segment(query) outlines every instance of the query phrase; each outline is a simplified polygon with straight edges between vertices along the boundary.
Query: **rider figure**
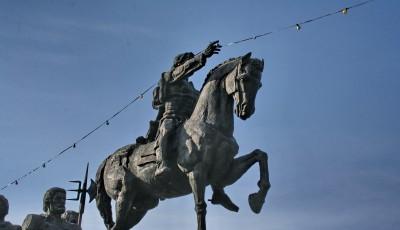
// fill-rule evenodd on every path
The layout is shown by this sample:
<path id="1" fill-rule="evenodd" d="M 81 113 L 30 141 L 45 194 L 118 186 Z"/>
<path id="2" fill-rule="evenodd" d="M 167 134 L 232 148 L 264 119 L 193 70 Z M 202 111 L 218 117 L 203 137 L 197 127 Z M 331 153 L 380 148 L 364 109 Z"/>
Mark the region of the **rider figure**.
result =
<path id="1" fill-rule="evenodd" d="M 158 109 L 158 114 L 155 122 L 159 123 L 155 147 L 158 166 L 155 173 L 156 177 L 166 175 L 170 170 L 170 156 L 168 146 L 169 138 L 180 124 L 189 118 L 193 111 L 199 95 L 199 93 L 188 79 L 196 71 L 203 67 L 206 63 L 206 59 L 219 52 L 221 47 L 217 41 L 210 43 L 204 51 L 196 55 L 192 53 L 184 53 L 175 57 L 173 65 L 170 71 L 162 73 L 161 79 L 153 93 L 153 108 Z M 150 134 L 147 138 L 151 138 Z"/>
<path id="2" fill-rule="evenodd" d="M 203 67 L 206 63 L 206 59 L 219 52 L 221 47 L 217 41 L 209 44 L 205 51 L 196 55 L 192 53 L 184 53 L 175 57 L 173 65 L 170 71 L 162 73 L 161 79 L 153 92 L 153 108 L 158 110 L 158 114 L 155 121 L 150 121 L 150 127 L 146 138 L 138 138 L 138 142 L 146 143 L 156 140 L 155 148 L 158 165 L 154 176 L 159 177 L 167 176 L 170 169 L 171 159 L 170 152 L 168 148 L 169 138 L 173 134 L 175 129 L 183 122 L 189 118 L 193 111 L 199 95 L 199 93 L 188 79 L 193 73 Z M 222 188 L 213 187 L 213 193 L 211 203 L 221 205 L 229 210 L 237 212 L 239 208 L 232 202 Z"/>

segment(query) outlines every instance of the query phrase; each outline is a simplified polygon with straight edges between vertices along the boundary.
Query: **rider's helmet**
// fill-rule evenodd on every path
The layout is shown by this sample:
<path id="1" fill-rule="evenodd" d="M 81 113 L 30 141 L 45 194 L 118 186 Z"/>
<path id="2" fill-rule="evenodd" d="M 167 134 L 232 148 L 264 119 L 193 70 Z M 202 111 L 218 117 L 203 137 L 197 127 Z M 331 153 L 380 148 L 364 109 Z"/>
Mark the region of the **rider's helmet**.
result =
<path id="1" fill-rule="evenodd" d="M 182 64 L 186 61 L 194 57 L 195 55 L 191 52 L 186 52 L 178 55 L 174 58 L 173 67 L 176 67 Z"/>

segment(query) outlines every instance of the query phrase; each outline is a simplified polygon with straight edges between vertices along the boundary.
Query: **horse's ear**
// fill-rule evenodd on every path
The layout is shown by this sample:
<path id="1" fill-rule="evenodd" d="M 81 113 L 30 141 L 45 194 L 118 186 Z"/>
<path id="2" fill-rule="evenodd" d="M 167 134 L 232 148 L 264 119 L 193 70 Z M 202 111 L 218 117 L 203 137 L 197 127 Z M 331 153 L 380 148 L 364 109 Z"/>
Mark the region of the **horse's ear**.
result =
<path id="1" fill-rule="evenodd" d="M 240 62 L 242 66 L 243 67 L 249 63 L 251 55 L 251 52 L 248 52 L 248 53 L 241 57 Z"/>
<path id="2" fill-rule="evenodd" d="M 251 54 L 253 53 L 249 52 L 243 56 L 242 57 L 242 61 L 245 62 L 249 60 L 251 56 Z"/>

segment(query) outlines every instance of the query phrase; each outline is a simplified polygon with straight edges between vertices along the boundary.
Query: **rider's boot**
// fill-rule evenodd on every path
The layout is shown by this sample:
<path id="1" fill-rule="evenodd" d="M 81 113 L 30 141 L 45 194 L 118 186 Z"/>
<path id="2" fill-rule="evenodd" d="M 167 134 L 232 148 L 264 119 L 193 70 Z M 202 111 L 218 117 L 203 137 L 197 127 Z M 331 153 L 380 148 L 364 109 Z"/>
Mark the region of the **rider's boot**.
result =
<path id="1" fill-rule="evenodd" d="M 233 203 L 229 197 L 224 191 L 223 189 L 215 189 L 213 192 L 212 199 L 210 199 L 211 203 L 215 205 L 218 204 L 222 205 L 225 208 L 229 210 L 234 212 L 238 212 L 239 211 L 239 207 Z"/>
<path id="2" fill-rule="evenodd" d="M 168 175 L 171 170 L 169 163 L 169 159 L 167 159 L 167 150 L 165 140 L 161 140 L 158 147 L 156 149 L 156 153 L 158 164 L 157 168 L 155 172 L 155 176 L 158 178 L 164 178 Z"/>
<path id="3" fill-rule="evenodd" d="M 155 177 L 161 178 L 159 177 L 168 178 L 171 174 L 172 169 L 171 166 L 174 160 L 171 157 L 171 144 L 173 140 L 172 137 L 176 128 L 178 124 L 178 121 L 174 119 L 166 119 L 161 121 L 155 149 L 157 158 L 158 166 L 155 173 Z"/>

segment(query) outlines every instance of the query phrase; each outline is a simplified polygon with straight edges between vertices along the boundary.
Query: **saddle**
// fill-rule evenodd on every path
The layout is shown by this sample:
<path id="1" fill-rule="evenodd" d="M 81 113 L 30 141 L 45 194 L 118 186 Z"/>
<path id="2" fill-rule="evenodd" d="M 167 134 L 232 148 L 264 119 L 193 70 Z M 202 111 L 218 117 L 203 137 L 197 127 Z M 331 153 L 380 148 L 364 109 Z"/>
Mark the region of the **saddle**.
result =
<path id="1" fill-rule="evenodd" d="M 160 159 L 161 158 L 157 157 L 156 150 L 157 148 L 161 149 L 157 151 L 162 151 L 162 150 L 159 146 L 161 136 L 158 135 L 155 140 L 155 141 L 150 142 L 141 144 L 138 144 L 137 149 L 139 157 L 135 159 L 137 160 L 136 166 L 143 167 L 149 164 L 159 164 Z M 177 143 L 173 140 L 177 140 L 176 135 L 179 133 L 177 132 L 182 126 L 182 124 L 181 124 L 173 130 L 169 131 L 171 132 L 169 136 L 167 137 L 168 139 L 163 141 L 167 141 L 168 145 L 167 150 L 166 148 L 168 158 L 167 160 L 172 162 L 176 162 L 177 158 Z M 160 154 L 164 154 L 166 153 L 162 153 Z"/>
<path id="2" fill-rule="evenodd" d="M 146 166 L 150 164 L 155 164 L 157 163 L 157 159 L 155 149 L 154 150 L 155 141 L 151 142 L 141 145 L 138 146 L 139 156 L 137 159 L 137 166 L 142 167 Z"/>

